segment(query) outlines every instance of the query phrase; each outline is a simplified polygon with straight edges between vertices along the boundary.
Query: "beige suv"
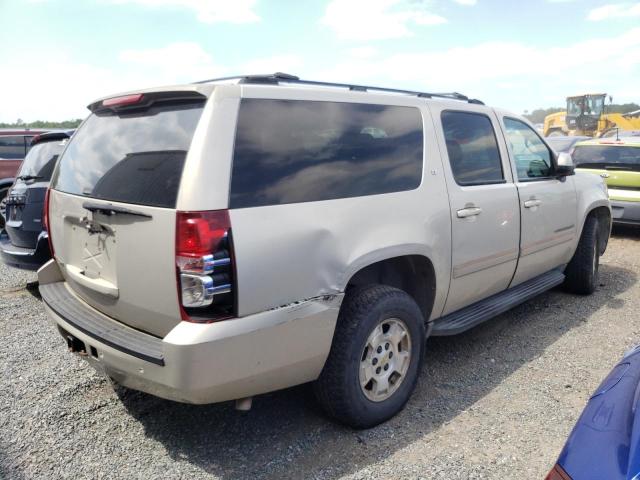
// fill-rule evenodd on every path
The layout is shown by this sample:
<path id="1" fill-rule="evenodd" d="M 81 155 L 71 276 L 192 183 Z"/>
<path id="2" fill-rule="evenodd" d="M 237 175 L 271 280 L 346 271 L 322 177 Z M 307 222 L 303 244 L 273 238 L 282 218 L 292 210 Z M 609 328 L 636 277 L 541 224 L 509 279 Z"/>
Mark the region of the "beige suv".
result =
<path id="1" fill-rule="evenodd" d="M 290 75 L 278 74 L 207 81 L 195 84 L 146 90 L 98 100 L 60 158 L 47 199 L 48 229 L 54 259 L 39 270 L 40 291 L 48 312 L 71 349 L 120 384 L 173 400 L 195 404 L 235 400 L 240 408 L 248 408 L 254 395 L 313 381 L 319 401 L 331 416 L 354 427 L 369 427 L 390 418 L 404 406 L 416 384 L 428 336 L 458 334 L 562 282 L 571 292 L 591 293 L 596 286 L 599 255 L 606 250 L 612 215 L 604 184 L 598 175 L 575 174 L 568 155 L 555 155 L 525 119 L 456 94 L 432 94 L 370 87 L 303 81 Z"/>

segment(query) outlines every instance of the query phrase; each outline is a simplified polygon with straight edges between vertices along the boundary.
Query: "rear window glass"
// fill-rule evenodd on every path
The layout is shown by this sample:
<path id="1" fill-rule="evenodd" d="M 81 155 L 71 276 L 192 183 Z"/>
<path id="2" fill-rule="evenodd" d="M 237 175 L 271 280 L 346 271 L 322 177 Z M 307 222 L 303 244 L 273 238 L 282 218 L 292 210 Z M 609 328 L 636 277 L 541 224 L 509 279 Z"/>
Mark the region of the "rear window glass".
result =
<path id="1" fill-rule="evenodd" d="M 20 135 L 21 136 L 0 136 L 0 159 L 11 159 L 9 160 L 18 159 L 23 159 L 25 155 L 25 141 L 24 136 Z"/>
<path id="2" fill-rule="evenodd" d="M 421 114 L 418 108 L 365 104 L 288 100 L 245 99 L 241 103 L 237 128 L 230 197 L 230 208 L 239 208 L 336 199 L 411 190 L 417 188 L 421 183 L 423 156 L 423 135 Z"/>
<path id="3" fill-rule="evenodd" d="M 640 170 L 640 147 L 618 146 L 594 145 L 577 145 L 572 155 L 573 160 L 576 166 L 599 168 L 597 167 L 616 167 L 621 169 Z"/>
<path id="4" fill-rule="evenodd" d="M 63 155 L 52 188 L 68 193 L 120 202 L 174 208 L 185 159 L 197 124 L 202 112 L 204 102 L 184 104 L 156 104 L 142 112 L 117 114 L 110 112 L 93 113 L 74 135 Z"/>
<path id="5" fill-rule="evenodd" d="M 54 167 L 57 160 L 68 140 L 68 138 L 48 141 L 37 144 L 30 149 L 20 169 L 19 176 L 24 177 L 31 177 L 40 181 L 49 181 L 53 172 Z"/>

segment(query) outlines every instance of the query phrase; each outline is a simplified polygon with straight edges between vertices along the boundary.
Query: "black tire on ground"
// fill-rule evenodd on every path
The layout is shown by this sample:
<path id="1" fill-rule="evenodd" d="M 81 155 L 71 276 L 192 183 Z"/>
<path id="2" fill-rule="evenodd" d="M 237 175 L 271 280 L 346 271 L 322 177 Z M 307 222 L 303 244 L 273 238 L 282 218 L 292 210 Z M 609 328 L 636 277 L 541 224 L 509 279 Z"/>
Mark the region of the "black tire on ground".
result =
<path id="1" fill-rule="evenodd" d="M 0 230 L 4 229 L 5 223 L 5 217 L 4 217 L 6 209 L 5 200 L 6 202 L 6 196 L 8 193 L 9 188 L 2 188 L 4 189 L 0 189 Z"/>
<path id="2" fill-rule="evenodd" d="M 584 225 L 582 234 L 576 250 L 573 257 L 565 270 L 566 278 L 564 284 L 564 289 L 572 293 L 587 295 L 593 293 L 597 287 L 599 263 L 598 221 L 595 216 L 589 216 L 586 220 Z"/>
<path id="3" fill-rule="evenodd" d="M 314 385 L 314 391 L 319 402 L 329 415 L 340 422 L 355 428 L 367 428 L 372 427 L 392 417 L 404 407 L 415 387 L 423 361 L 425 346 L 425 327 L 422 312 L 414 300 L 404 291 L 386 285 L 370 285 L 347 292 L 340 311 L 329 356 L 319 378 Z M 377 367 L 371 369 L 371 374 L 378 366 L 386 367 L 389 362 L 392 371 L 400 365 L 407 365 L 405 375 L 390 373 L 389 380 L 388 398 L 372 400 L 365 393 L 366 388 L 369 395 L 377 395 L 373 390 L 376 382 L 361 386 L 362 379 L 361 364 L 369 368 L 369 361 L 364 360 L 372 355 L 380 357 L 370 362 Z M 390 346 L 385 339 L 381 350 L 369 348 L 374 330 L 388 335 L 404 328 L 406 334 L 403 341 L 394 346 L 393 340 Z M 389 353 L 396 350 L 396 365 L 392 365 Z M 409 351 L 408 359 L 400 362 L 399 358 L 405 358 Z M 383 379 L 380 385 L 387 383 Z"/>

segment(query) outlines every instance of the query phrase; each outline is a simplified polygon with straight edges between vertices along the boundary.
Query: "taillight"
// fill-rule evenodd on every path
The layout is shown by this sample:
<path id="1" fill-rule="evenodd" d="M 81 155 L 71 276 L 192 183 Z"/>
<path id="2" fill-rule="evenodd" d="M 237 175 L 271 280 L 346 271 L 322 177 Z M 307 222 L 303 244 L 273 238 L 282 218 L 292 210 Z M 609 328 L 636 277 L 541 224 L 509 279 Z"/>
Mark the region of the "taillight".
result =
<path id="1" fill-rule="evenodd" d="M 570 476 L 564 471 L 560 465 L 556 464 L 552 469 L 547 475 L 544 480 L 572 480 Z"/>
<path id="2" fill-rule="evenodd" d="M 179 296 L 183 320 L 204 323 L 233 317 L 235 304 L 234 271 L 230 221 L 227 209 L 218 211 L 177 212 L 176 229 L 176 265 Z"/>
<path id="3" fill-rule="evenodd" d="M 49 212 L 50 196 L 51 188 L 48 188 L 45 195 L 43 210 L 43 223 L 45 232 L 47 232 L 48 241 L 51 257 L 54 258 L 54 251 L 51 234 L 50 223 L 50 216 Z"/>

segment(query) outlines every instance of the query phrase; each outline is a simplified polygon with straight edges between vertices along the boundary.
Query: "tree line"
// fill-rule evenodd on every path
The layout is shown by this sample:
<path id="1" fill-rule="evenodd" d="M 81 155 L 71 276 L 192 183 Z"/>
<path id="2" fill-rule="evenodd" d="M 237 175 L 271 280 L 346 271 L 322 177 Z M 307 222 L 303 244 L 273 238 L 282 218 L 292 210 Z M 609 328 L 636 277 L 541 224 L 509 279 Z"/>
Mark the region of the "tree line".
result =
<path id="1" fill-rule="evenodd" d="M 0 122 L 0 128 L 14 128 L 18 129 L 33 128 L 37 128 L 41 129 L 45 128 L 58 129 L 66 129 L 78 127 L 82 121 L 82 119 L 76 119 L 61 121 L 48 121 L 38 120 L 31 122 L 25 122 L 21 119 L 19 119 L 15 122 L 11 123 L 6 123 Z"/>

